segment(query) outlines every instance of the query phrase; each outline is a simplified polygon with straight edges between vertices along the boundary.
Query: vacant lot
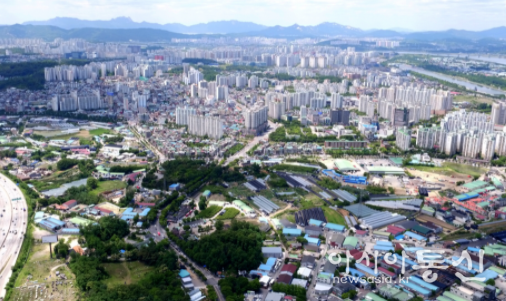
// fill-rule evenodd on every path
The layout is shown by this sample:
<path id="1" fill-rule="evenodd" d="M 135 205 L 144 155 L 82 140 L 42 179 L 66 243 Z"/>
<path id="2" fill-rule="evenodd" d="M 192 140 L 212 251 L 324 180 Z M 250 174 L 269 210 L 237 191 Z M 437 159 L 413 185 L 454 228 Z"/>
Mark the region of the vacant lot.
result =
<path id="1" fill-rule="evenodd" d="M 494 100 L 491 98 L 486 97 L 479 95 L 476 96 L 478 97 L 474 97 L 474 95 L 458 95 L 454 97 L 454 102 L 459 102 L 466 101 L 472 103 L 485 103 L 490 104 L 494 103 Z"/>
<path id="2" fill-rule="evenodd" d="M 416 219 L 420 221 L 425 222 L 429 221 L 444 228 L 446 230 L 454 231 L 456 229 L 454 226 L 440 220 L 436 218 L 423 214 L 422 214 L 418 216 L 417 217 Z"/>
<path id="3" fill-rule="evenodd" d="M 443 166 L 439 167 L 425 166 L 418 166 L 412 167 L 421 171 L 439 174 L 447 176 L 461 176 L 463 175 L 467 177 L 469 175 L 478 177 L 485 173 L 486 169 L 463 164 L 453 163 L 443 163 Z M 411 166 L 408 167 L 411 168 Z"/>
<path id="4" fill-rule="evenodd" d="M 119 189 L 124 189 L 127 185 L 127 183 L 122 181 L 99 181 L 98 183 L 98 187 L 91 192 L 96 195 L 97 195 L 103 192 Z"/>
<path id="5" fill-rule="evenodd" d="M 112 134 L 112 131 L 108 129 L 99 128 L 99 129 L 90 130 L 89 133 L 89 135 L 95 136 L 99 136 L 103 134 Z"/>
<path id="6" fill-rule="evenodd" d="M 200 218 L 210 218 L 216 215 L 222 208 L 223 207 L 213 205 L 209 207 L 204 210 L 200 211 L 197 217 Z"/>
<path id="7" fill-rule="evenodd" d="M 136 283 L 147 273 L 153 270 L 153 268 L 137 261 L 131 262 L 109 263 L 103 263 L 104 268 L 110 277 L 103 282 L 109 287 L 113 287 L 119 285 L 128 284 L 132 284 Z"/>

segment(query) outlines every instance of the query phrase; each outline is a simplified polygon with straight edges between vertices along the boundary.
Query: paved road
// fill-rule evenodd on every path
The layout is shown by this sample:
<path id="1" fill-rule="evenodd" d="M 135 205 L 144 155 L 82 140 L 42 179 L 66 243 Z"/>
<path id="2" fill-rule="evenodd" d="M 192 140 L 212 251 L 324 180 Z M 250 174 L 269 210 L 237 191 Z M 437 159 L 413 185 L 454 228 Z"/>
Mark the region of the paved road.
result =
<path id="1" fill-rule="evenodd" d="M 179 247 L 171 241 L 169 241 L 171 246 L 175 251 L 178 256 L 182 256 L 186 258 L 188 262 L 192 264 L 194 268 L 196 268 L 201 272 L 204 274 L 207 279 L 206 284 L 214 287 L 216 291 L 220 301 L 225 301 L 225 299 L 222 293 L 218 284 L 218 279 L 211 273 L 207 270 L 201 267 L 196 263 L 188 257 L 184 253 L 180 251 Z"/>
<path id="2" fill-rule="evenodd" d="M 0 219 L 0 244 L 0 297 L 4 297 L 6 292 L 5 287 L 12 273 L 12 268 L 15 264 L 21 247 L 26 230 L 27 218 L 27 211 L 22 210 L 27 208 L 27 203 L 22 193 L 13 181 L 0 173 L 0 214 L 3 215 Z M 11 201 L 16 198 L 21 200 Z"/>
<path id="3" fill-rule="evenodd" d="M 228 165 L 229 164 L 236 159 L 241 157 L 245 157 L 248 151 L 254 147 L 256 145 L 262 140 L 268 140 L 269 134 L 275 131 L 280 125 L 281 124 L 276 124 L 268 120 L 269 126 L 268 130 L 261 135 L 259 136 L 255 136 L 254 139 L 249 142 L 248 143 L 243 149 L 227 159 L 224 165 Z"/>

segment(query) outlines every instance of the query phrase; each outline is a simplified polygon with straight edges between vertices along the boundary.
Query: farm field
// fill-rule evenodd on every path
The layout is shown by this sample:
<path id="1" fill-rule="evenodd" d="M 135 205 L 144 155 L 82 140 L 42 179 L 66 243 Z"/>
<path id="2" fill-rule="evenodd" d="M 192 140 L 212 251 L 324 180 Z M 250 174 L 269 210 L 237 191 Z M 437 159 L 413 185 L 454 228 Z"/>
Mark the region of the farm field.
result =
<path id="1" fill-rule="evenodd" d="M 138 282 L 145 274 L 153 270 L 153 268 L 137 261 L 130 261 L 132 262 L 109 263 L 104 263 L 103 266 L 106 271 L 110 276 L 108 279 L 104 280 L 104 283 L 110 288 L 119 285 L 130 284 L 134 284 Z"/>

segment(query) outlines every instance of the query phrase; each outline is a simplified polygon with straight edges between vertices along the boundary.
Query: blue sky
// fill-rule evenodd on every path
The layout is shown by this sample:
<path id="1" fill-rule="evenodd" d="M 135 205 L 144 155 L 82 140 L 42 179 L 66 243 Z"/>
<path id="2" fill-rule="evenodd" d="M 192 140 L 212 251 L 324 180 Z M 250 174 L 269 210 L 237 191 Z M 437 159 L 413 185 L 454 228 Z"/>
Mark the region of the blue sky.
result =
<path id="1" fill-rule="evenodd" d="M 232 20 L 249 21 L 267 25 L 291 25 L 295 23 L 303 25 L 314 25 L 324 22 L 334 22 L 364 29 L 379 29 L 402 28 L 414 30 L 432 30 L 457 29 L 480 30 L 506 25 L 506 0 L 199 0 L 195 1 L 189 0 L 0 0 L 0 9 L 1 13 L 0 24 L 11 24 L 37 20 L 45 20 L 55 17 L 72 17 L 93 20 L 106 20 L 120 16 L 127 16 L 138 22 L 142 21 L 158 23 L 181 23 L 187 25 L 219 20 Z"/>

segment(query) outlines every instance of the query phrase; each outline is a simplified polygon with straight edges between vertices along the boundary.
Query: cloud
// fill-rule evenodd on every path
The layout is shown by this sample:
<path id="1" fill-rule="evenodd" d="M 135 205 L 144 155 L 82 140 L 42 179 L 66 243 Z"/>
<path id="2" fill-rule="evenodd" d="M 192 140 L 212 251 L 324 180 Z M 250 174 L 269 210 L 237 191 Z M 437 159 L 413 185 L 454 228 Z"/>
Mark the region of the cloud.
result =
<path id="1" fill-rule="evenodd" d="M 245 0 L 241 1 L 223 0 L 204 0 L 194 1 L 166 0 L 11 0 L 1 2 L 0 9 L 3 13 L 1 23 L 9 24 L 35 20 L 45 20 L 56 17 L 73 17 L 82 19 L 105 20 L 120 16 L 128 16 L 138 22 L 143 21 L 161 23 L 182 23 L 187 25 L 218 20 L 233 20 L 249 21 L 267 25 L 289 25 L 293 24 L 314 25 L 324 22 L 334 22 L 364 29 L 401 27 L 417 30 L 467 29 L 478 30 L 505 25 L 503 16 L 506 15 L 506 1 L 502 0 Z"/>

